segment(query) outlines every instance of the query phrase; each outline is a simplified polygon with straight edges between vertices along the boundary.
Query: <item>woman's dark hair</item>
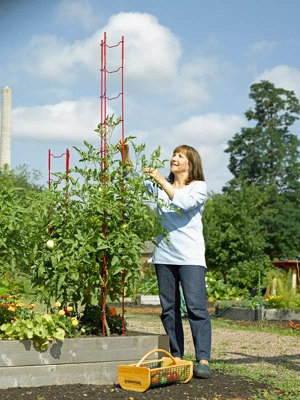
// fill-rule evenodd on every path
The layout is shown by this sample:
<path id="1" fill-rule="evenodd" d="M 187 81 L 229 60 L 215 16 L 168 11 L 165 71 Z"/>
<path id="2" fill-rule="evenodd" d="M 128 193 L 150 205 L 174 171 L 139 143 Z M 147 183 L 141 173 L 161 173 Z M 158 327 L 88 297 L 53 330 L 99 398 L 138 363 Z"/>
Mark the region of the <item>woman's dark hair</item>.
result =
<path id="1" fill-rule="evenodd" d="M 193 181 L 205 181 L 200 154 L 193 147 L 186 145 L 181 145 L 179 146 L 178 146 L 174 149 L 173 154 L 180 153 L 184 154 L 187 158 L 189 163 L 189 170 L 188 177 L 185 183 L 187 185 Z M 169 183 L 173 183 L 174 181 L 174 175 L 171 171 L 167 179 Z"/>

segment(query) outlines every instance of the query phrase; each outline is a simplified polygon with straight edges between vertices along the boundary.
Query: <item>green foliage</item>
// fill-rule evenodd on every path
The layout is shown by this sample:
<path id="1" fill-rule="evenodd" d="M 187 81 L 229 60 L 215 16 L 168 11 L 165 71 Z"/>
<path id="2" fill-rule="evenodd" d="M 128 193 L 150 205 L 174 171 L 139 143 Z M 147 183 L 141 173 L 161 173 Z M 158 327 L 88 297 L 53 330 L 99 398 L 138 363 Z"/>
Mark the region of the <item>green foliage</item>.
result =
<path id="1" fill-rule="evenodd" d="M 261 225 L 265 228 L 266 238 L 266 246 L 265 251 L 271 258 L 284 259 L 284 258 L 293 259 L 300 253 L 300 211 L 300 189 L 297 188 L 293 191 L 289 191 L 279 194 L 273 191 L 272 195 L 269 199 L 268 209 L 270 210 L 269 214 L 262 216 L 261 221 Z"/>
<path id="2" fill-rule="evenodd" d="M 245 114 L 247 119 L 256 123 L 255 128 L 242 128 L 241 133 L 236 133 L 231 141 L 229 139 L 228 148 L 224 151 L 230 154 L 229 170 L 237 180 L 246 180 L 250 183 L 255 182 L 265 185 L 271 185 L 275 184 L 280 192 L 290 189 L 299 178 L 300 174 L 299 148 L 300 140 L 294 135 L 290 133 L 289 129 L 299 117 L 300 113 L 300 105 L 298 100 L 293 91 L 288 91 L 280 88 L 276 88 L 273 84 L 267 81 L 261 81 L 260 83 L 252 85 L 249 97 L 255 102 L 254 110 L 250 109 Z"/>
<path id="3" fill-rule="evenodd" d="M 19 300 L 18 296 L 0 296 L 0 338 L 6 340 L 32 340 L 35 347 L 46 350 L 49 343 L 54 339 L 59 341 L 63 341 L 65 336 L 74 337 L 79 335 L 78 328 L 78 321 L 77 317 L 72 315 L 73 311 L 72 306 L 65 310 L 59 309 L 61 304 L 57 303 L 52 313 L 46 314 L 41 314 L 34 311 L 35 305 L 31 304 L 27 307 Z"/>
<path id="4" fill-rule="evenodd" d="M 31 263 L 31 253 L 34 228 L 32 224 L 33 220 L 31 204 L 37 193 L 41 192 L 42 187 L 34 182 L 39 178 L 39 173 L 35 170 L 32 175 L 25 164 L 11 171 L 6 165 L 0 170 L 0 271 L 1 281 L 0 288 L 0 292 L 4 292 L 3 288 L 10 289 L 5 293 L 10 293 L 13 288 L 13 282 L 17 281 L 21 270 L 26 273 Z"/>
<path id="5" fill-rule="evenodd" d="M 291 270 L 288 274 L 280 270 L 276 269 L 269 272 L 268 277 L 269 282 L 269 286 L 271 289 L 271 293 L 265 300 L 264 306 L 267 308 L 274 308 L 285 309 L 300 310 L 300 293 L 295 290 L 292 286 L 292 281 Z"/>
<path id="6" fill-rule="evenodd" d="M 277 269 L 271 269 L 266 276 L 270 294 L 263 296 L 261 293 L 251 298 L 247 295 L 243 298 L 232 301 L 224 301 L 225 299 L 217 299 L 218 301 L 214 304 L 220 309 L 224 308 L 228 306 L 235 307 L 251 308 L 253 309 L 258 308 L 273 309 L 271 308 L 300 311 L 300 293 L 291 287 L 291 274 L 282 272 Z"/>
<path id="7" fill-rule="evenodd" d="M 83 312 L 80 318 L 80 325 L 85 333 L 86 334 L 92 334 L 100 336 L 103 334 L 102 324 L 103 314 L 101 305 L 86 304 Z M 112 334 L 122 334 L 122 316 L 117 313 L 116 309 L 106 306 L 106 319 L 107 327 L 111 335 Z M 124 321 L 124 327 L 126 330 L 126 321 Z"/>
<path id="8" fill-rule="evenodd" d="M 2 186 L 8 188 L 20 188 L 18 193 L 19 197 L 30 197 L 34 196 L 34 193 L 42 191 L 45 187 L 37 182 L 41 179 L 41 172 L 36 170 L 29 171 L 29 166 L 25 164 L 19 165 L 14 169 L 10 169 L 6 163 L 0 170 L 0 187 Z"/>
<path id="9" fill-rule="evenodd" d="M 0 295 L 4 295 L 8 293 L 22 293 L 22 294 L 27 292 L 30 285 L 30 283 L 28 279 L 26 274 L 24 274 L 19 271 L 15 276 L 9 272 L 3 272 L 3 274 L 0 281 Z"/>
<path id="10" fill-rule="evenodd" d="M 224 151 L 230 154 L 229 170 L 235 176 L 223 190 L 226 191 L 228 187 L 240 188 L 241 182 L 248 182 L 248 184 L 256 184 L 262 192 L 268 189 L 268 208 L 271 212 L 262 216 L 260 223 L 265 232 L 266 245 L 265 252 L 271 258 L 295 257 L 300 251 L 299 245 L 300 241 L 300 209 L 299 205 L 300 191 L 300 154 L 299 150 L 300 142 L 297 136 L 290 132 L 292 125 L 299 119 L 300 111 L 300 103 L 293 91 L 288 91 L 281 88 L 277 88 L 271 83 L 267 81 L 252 85 L 249 97 L 255 102 L 254 109 L 247 110 L 245 115 L 248 120 L 256 123 L 254 127 L 242 128 L 241 133 L 236 133 L 228 143 L 228 148 Z"/>
<path id="11" fill-rule="evenodd" d="M 248 295 L 249 293 L 248 289 L 243 289 L 236 287 L 229 283 L 225 283 L 223 279 L 215 279 L 212 273 L 208 272 L 206 276 L 206 289 L 207 297 L 209 301 L 214 302 L 218 300 L 232 300 L 232 299 L 236 300 Z"/>
<path id="12" fill-rule="evenodd" d="M 20 198 L 19 194 L 21 189 L 20 188 L 12 187 L 0 186 L 0 261 L 0 271 L 2 276 L 6 274 L 15 276 L 18 272 L 16 267 L 25 267 L 28 263 L 30 256 L 30 223 L 29 200 L 25 198 Z"/>
<path id="13" fill-rule="evenodd" d="M 135 297 L 136 299 L 138 295 L 157 295 L 159 294 L 158 285 L 157 279 L 154 267 L 150 266 L 149 268 L 143 268 L 142 276 L 136 288 L 136 292 L 137 292 Z"/>
<path id="14" fill-rule="evenodd" d="M 33 206 L 35 210 L 35 223 L 40 232 L 34 247 L 34 261 L 32 267 L 32 281 L 41 300 L 47 303 L 52 296 L 64 302 L 90 304 L 93 297 L 102 304 L 103 295 L 108 296 L 111 301 L 118 300 L 123 293 L 130 297 L 135 291 L 139 280 L 141 261 L 141 251 L 145 246 L 145 241 L 149 240 L 155 243 L 155 237 L 159 234 L 165 234 L 159 223 L 158 217 L 149 211 L 149 203 L 158 201 L 150 195 L 143 184 L 143 175 L 132 174 L 125 179 L 124 174 L 128 166 L 118 156 L 118 145 L 107 144 L 107 154 L 102 156 L 89 142 L 84 142 L 85 149 L 74 148 L 80 155 L 80 163 L 66 174 L 57 174 L 57 180 L 61 182 L 54 182 L 48 191 L 40 193 Z M 153 153 L 148 161 L 143 153 L 145 145 L 135 146 L 133 139 L 129 137 L 141 170 L 146 165 L 161 166 L 159 149 Z M 46 242 L 51 238 L 55 244 L 54 250 L 47 249 Z M 49 225 L 50 234 L 46 231 Z M 149 226 L 149 230 L 145 230 L 145 226 Z"/>
<path id="15" fill-rule="evenodd" d="M 264 254 L 265 242 L 264 233 L 260 224 L 260 218 L 265 212 L 266 194 L 262 192 L 254 185 L 242 184 L 240 190 L 235 190 L 231 188 L 225 193 L 221 194 L 211 194 L 206 203 L 203 219 L 205 242 L 206 240 L 206 257 L 208 266 L 216 275 L 217 279 L 222 279 L 226 285 L 229 283 L 236 287 L 250 289 L 256 286 L 261 276 L 264 276 L 269 266 L 268 262 L 268 257 Z"/>

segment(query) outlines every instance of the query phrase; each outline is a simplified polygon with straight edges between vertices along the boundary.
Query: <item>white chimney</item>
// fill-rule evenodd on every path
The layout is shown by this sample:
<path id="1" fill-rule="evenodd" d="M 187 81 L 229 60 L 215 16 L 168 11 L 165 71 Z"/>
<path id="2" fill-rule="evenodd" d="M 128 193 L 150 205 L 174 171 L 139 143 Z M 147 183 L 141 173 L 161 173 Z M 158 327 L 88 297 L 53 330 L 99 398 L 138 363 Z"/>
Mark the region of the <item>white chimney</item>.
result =
<path id="1" fill-rule="evenodd" d="M 8 87 L 4 87 L 2 90 L 2 103 L 1 126 L 1 135 L 0 158 L 0 167 L 3 167 L 6 163 L 10 168 L 11 148 L 11 125 L 12 103 L 12 88 Z"/>

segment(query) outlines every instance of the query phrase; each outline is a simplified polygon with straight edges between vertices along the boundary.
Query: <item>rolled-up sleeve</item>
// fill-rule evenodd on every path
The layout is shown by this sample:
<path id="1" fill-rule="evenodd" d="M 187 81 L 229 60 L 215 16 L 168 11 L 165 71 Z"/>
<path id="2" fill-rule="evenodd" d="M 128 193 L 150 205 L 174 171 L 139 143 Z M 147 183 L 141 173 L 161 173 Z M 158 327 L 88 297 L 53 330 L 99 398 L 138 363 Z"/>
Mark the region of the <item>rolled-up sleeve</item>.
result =
<path id="1" fill-rule="evenodd" d="M 184 190 L 176 189 L 174 195 L 173 199 L 170 203 L 179 208 L 180 210 L 185 211 L 191 210 L 195 208 L 203 206 L 206 200 L 207 196 L 207 186 L 205 182 L 201 181 L 198 181 L 193 184 L 191 184 L 190 189 L 188 193 Z"/>

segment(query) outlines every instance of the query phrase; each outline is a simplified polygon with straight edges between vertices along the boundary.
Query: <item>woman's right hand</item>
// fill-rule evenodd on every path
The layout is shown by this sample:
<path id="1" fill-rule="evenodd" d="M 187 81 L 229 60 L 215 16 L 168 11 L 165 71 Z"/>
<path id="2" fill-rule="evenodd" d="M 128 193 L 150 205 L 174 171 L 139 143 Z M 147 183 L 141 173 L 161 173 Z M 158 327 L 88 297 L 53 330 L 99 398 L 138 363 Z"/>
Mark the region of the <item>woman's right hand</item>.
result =
<path id="1" fill-rule="evenodd" d="M 120 140 L 117 145 L 117 147 L 120 153 L 122 153 L 124 147 L 124 154 L 129 154 L 129 146 L 128 142 L 125 141 L 127 140 L 121 141 L 123 140 Z"/>
<path id="2" fill-rule="evenodd" d="M 118 151 L 121 153 L 123 162 L 129 163 L 126 168 L 129 172 L 133 165 L 130 156 L 129 150 L 129 146 L 128 142 L 120 140 L 117 145 Z M 123 155 L 124 154 L 124 158 L 123 160 Z M 123 149 L 124 149 L 124 153 L 123 153 Z"/>

